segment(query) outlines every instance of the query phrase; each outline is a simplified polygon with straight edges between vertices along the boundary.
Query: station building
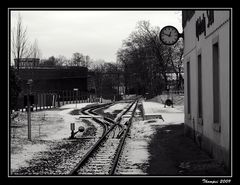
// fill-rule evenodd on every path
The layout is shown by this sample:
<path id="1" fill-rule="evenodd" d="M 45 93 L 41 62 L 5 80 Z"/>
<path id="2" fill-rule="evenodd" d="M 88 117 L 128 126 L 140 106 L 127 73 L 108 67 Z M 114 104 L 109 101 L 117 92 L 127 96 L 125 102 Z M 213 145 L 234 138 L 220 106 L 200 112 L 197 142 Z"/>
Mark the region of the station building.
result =
<path id="1" fill-rule="evenodd" d="M 194 10 L 184 10 L 182 13 L 182 22 L 184 33 L 184 69 L 185 119 L 185 134 L 191 136 L 200 147 L 209 153 L 212 157 L 226 166 L 228 170 L 230 169 L 231 155 L 231 114 L 230 110 L 231 102 L 230 98 L 231 92 L 231 53 L 230 49 L 231 43 L 231 14 L 230 10 L 205 10 L 200 11 Z"/>

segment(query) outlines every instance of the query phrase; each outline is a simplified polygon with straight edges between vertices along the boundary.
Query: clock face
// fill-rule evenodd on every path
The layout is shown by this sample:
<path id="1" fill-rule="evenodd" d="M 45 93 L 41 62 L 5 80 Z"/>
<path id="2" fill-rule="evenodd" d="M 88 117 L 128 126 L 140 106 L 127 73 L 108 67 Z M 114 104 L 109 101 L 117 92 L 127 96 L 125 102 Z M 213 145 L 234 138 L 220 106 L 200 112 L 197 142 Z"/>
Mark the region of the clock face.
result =
<path id="1" fill-rule="evenodd" d="M 175 27 L 171 26 L 165 26 L 160 32 L 159 37 L 162 42 L 167 45 L 172 45 L 176 43 L 178 41 L 179 37 L 179 33 L 177 29 Z"/>

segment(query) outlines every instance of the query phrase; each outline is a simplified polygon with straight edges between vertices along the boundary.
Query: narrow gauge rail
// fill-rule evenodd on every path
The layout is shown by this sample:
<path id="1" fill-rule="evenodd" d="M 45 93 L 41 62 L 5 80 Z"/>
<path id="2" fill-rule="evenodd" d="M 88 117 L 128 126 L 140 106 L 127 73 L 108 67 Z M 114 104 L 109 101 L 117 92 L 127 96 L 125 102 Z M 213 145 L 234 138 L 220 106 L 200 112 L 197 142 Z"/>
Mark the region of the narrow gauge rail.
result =
<path id="1" fill-rule="evenodd" d="M 84 115 L 92 115 L 94 116 L 99 115 L 95 112 L 94 111 L 94 110 L 105 107 L 109 106 L 113 103 L 106 103 L 108 104 L 96 105 L 84 108 L 81 109 L 81 113 Z M 111 125 L 110 123 L 114 124 L 115 122 L 113 120 L 109 119 L 106 121 L 102 121 L 94 117 L 92 117 L 93 120 L 101 126 L 103 127 L 103 131 L 102 136 L 104 136 L 104 135 L 107 131 L 110 125 Z"/>
<path id="2" fill-rule="evenodd" d="M 122 117 L 118 118 L 116 122 L 108 118 L 104 117 L 104 121 L 93 117 L 94 121 L 95 121 L 101 124 L 105 127 L 104 132 L 102 136 L 84 156 L 76 166 L 70 173 L 70 175 L 111 175 L 114 173 L 121 151 L 123 147 L 124 141 L 130 126 L 127 126 L 127 130 L 123 125 L 120 124 Z M 113 134 L 113 130 L 117 127 L 121 127 L 122 133 L 124 129 L 124 134 L 122 134 L 116 138 L 110 138 L 110 135 Z M 122 116 L 128 112 L 135 104 L 134 110 L 129 121 L 131 121 L 133 115 L 136 109 L 138 101 L 138 99 L 133 102 L 130 105 L 124 112 Z M 81 112 L 84 112 L 83 114 L 89 114 L 86 111 L 91 114 L 96 115 L 94 110 L 100 107 L 94 108 L 85 109 Z M 114 134 L 115 136 L 115 131 Z"/>
<path id="3" fill-rule="evenodd" d="M 122 137 L 118 148 L 114 159 L 112 167 L 110 171 L 110 175 L 114 175 L 114 173 L 118 164 L 118 163 L 121 153 L 122 152 L 125 141 L 126 138 L 128 133 L 129 133 L 129 130 L 131 126 L 132 120 L 134 116 L 135 112 L 136 111 L 139 99 L 135 102 L 135 105 L 130 118 L 127 122 L 127 127 L 125 131 L 124 132 L 123 137 Z M 119 135 L 122 135 L 123 131 L 122 133 L 121 131 Z"/>

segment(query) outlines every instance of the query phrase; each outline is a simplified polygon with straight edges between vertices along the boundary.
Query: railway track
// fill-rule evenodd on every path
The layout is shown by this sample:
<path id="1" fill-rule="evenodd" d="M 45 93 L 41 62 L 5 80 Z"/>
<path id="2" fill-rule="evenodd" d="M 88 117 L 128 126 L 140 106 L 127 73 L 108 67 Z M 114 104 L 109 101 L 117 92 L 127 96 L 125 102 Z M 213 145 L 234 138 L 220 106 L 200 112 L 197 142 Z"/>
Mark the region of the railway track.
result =
<path id="1" fill-rule="evenodd" d="M 88 108 L 86 108 L 81 112 L 85 115 L 92 115 L 94 121 L 100 124 L 104 129 L 102 136 L 91 148 L 81 159 L 75 167 L 70 173 L 70 175 L 114 175 L 115 169 L 118 163 L 119 158 L 124 145 L 125 139 L 128 133 L 131 123 L 133 117 L 138 103 L 138 99 L 130 103 L 126 110 L 125 109 L 117 119 L 113 120 L 109 118 L 104 117 L 101 118 L 93 117 L 99 115 L 93 111 L 101 107 L 100 106 Z M 123 115 L 128 115 L 126 120 L 126 116 L 123 120 Z"/>

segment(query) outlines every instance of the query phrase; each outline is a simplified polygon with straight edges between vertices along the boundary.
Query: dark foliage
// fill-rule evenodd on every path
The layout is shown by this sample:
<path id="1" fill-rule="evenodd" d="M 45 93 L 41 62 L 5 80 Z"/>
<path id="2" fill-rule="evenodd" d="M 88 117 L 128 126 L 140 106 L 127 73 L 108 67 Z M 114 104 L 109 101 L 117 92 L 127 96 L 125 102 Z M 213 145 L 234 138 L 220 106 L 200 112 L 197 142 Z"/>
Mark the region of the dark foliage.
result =
<path id="1" fill-rule="evenodd" d="M 21 91 L 21 86 L 20 88 L 21 81 L 17 74 L 15 70 L 11 67 L 9 71 L 9 90 L 10 92 L 9 96 L 10 94 L 9 103 L 10 103 L 9 106 L 10 110 L 14 110 L 17 106 L 17 104 L 18 96 Z"/>

